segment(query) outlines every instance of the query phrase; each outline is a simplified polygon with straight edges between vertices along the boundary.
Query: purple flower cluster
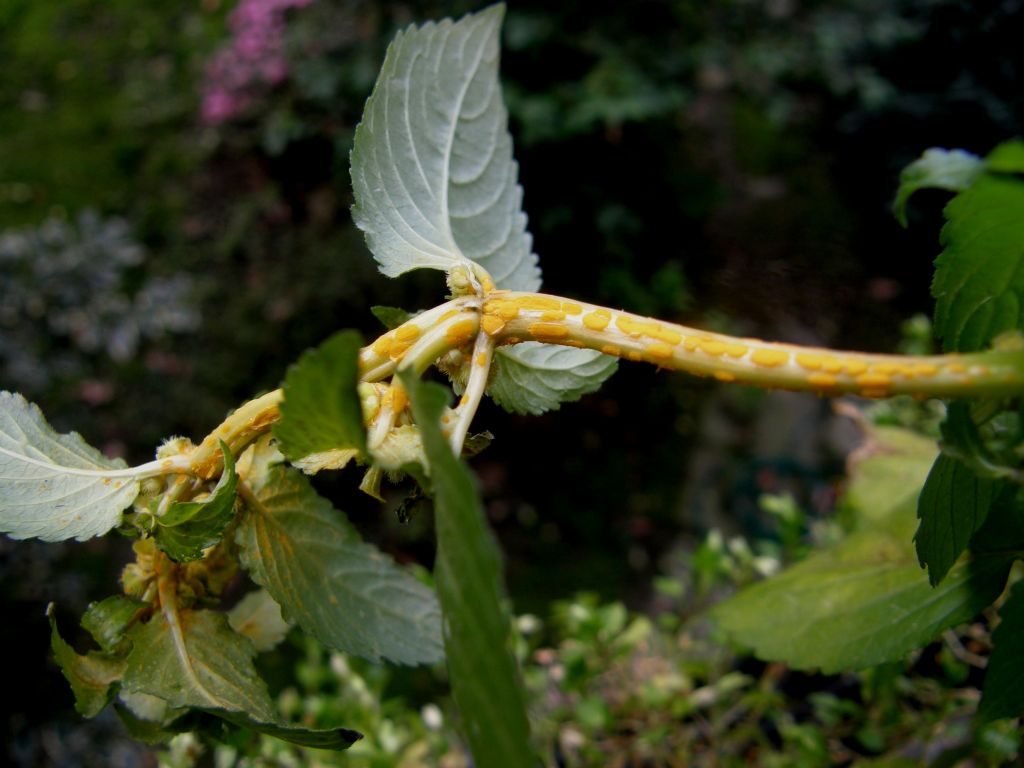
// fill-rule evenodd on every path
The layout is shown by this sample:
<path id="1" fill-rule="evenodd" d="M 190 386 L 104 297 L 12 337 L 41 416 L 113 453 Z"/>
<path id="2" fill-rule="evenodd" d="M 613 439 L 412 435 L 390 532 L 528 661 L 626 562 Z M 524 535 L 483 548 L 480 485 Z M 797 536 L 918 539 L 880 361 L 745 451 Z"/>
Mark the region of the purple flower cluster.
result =
<path id="1" fill-rule="evenodd" d="M 209 125 L 219 125 L 231 120 L 250 107 L 261 88 L 274 86 L 282 82 L 289 73 L 284 51 L 285 15 L 288 9 L 308 6 L 313 0 L 241 0 L 228 19 L 232 34 L 230 41 L 216 55 L 207 68 L 201 111 L 202 121 Z"/>

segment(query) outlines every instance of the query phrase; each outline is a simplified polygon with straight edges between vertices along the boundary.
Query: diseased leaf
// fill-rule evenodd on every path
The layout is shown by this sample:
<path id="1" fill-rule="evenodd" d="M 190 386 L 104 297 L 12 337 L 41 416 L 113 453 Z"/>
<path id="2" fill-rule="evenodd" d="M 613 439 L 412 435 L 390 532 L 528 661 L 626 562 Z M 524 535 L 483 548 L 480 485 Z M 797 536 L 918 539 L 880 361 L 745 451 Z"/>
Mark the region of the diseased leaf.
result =
<path id="1" fill-rule="evenodd" d="M 165 701 L 170 707 L 245 712 L 258 719 L 269 721 L 277 717 L 264 683 L 251 663 L 256 651 L 251 642 L 231 630 L 224 615 L 209 610 L 186 610 L 176 614 L 176 621 L 169 621 L 164 613 L 155 614 L 147 623 L 135 627 L 128 633 L 133 647 L 128 656 L 123 683 L 126 691 L 144 693 Z"/>
<path id="2" fill-rule="evenodd" d="M 271 650 L 283 641 L 291 626 L 282 616 L 281 608 L 266 591 L 261 589 L 248 594 L 228 612 L 228 621 L 234 631 L 250 639 L 258 652 Z"/>
<path id="3" fill-rule="evenodd" d="M 0 392 L 0 531 L 18 539 L 36 537 L 48 542 L 74 538 L 81 540 L 105 534 L 121 521 L 121 512 L 133 502 L 139 492 L 139 481 L 124 471 L 127 465 L 119 459 L 109 459 L 87 444 L 77 433 L 59 434 L 48 424 L 39 409 L 16 393 Z"/>
<path id="4" fill-rule="evenodd" d="M 437 547 L 435 574 L 445 618 L 445 648 L 453 694 L 476 765 L 494 768 L 530 766 L 536 764 L 530 750 L 525 698 L 512 648 L 511 620 L 503 605 L 501 561 L 496 542 L 485 521 L 473 480 L 464 464 L 454 457 L 448 442 L 441 433 L 440 420 L 448 397 L 438 385 L 421 383 L 410 371 L 399 375 L 408 392 L 416 422 L 420 425 L 434 494 Z"/>
<path id="5" fill-rule="evenodd" d="M 1009 597 L 999 610 L 1000 622 L 992 637 L 994 649 L 990 657 L 985 677 L 981 701 L 978 710 L 979 719 L 984 722 L 1005 717 L 1016 717 L 1024 713 L 1024 656 L 1021 652 L 1021 639 L 1024 635 L 1024 582 L 1018 581 L 1012 589 Z"/>
<path id="6" fill-rule="evenodd" d="M 313 731 L 281 722 L 262 679 L 258 676 L 252 661 L 255 651 L 252 643 L 231 629 L 224 614 L 203 610 L 185 610 L 168 619 L 167 611 L 154 616 L 147 624 L 136 627 L 129 633 L 134 646 L 128 656 L 123 681 L 124 688 L 129 692 L 147 694 L 164 701 L 172 708 L 185 707 L 199 709 L 238 725 L 301 744 L 334 749 L 345 749 L 361 736 L 356 732 L 342 728 Z"/>
<path id="7" fill-rule="evenodd" d="M 906 205 L 910 197 L 917 191 L 923 189 L 938 189 L 957 192 L 967 189 L 985 170 L 985 162 L 980 157 L 959 149 L 948 150 L 939 148 L 932 148 L 925 151 L 921 157 L 904 168 L 900 175 L 900 182 L 896 198 L 893 204 L 893 213 L 902 226 L 907 227 Z"/>
<path id="8" fill-rule="evenodd" d="M 237 480 L 234 459 L 227 445 L 222 440 L 220 445 L 224 461 L 223 472 L 212 494 L 205 501 L 179 502 L 172 503 L 166 513 L 156 519 L 154 538 L 156 545 L 173 559 L 181 563 L 201 558 L 205 549 L 218 543 L 234 516 Z"/>
<path id="9" fill-rule="evenodd" d="M 113 697 L 116 690 L 116 684 L 121 678 L 125 669 L 125 660 L 96 652 L 91 652 L 83 656 L 75 652 L 59 635 L 51 604 L 47 611 L 51 628 L 51 647 L 58 663 L 74 694 L 76 711 L 86 717 L 93 717 L 103 710 Z"/>
<path id="10" fill-rule="evenodd" d="M 985 174 L 954 198 L 944 210 L 947 221 L 940 237 L 944 248 L 937 260 L 932 292 L 936 300 L 934 332 L 943 339 L 943 348 L 949 352 L 970 352 L 987 348 L 1000 333 L 1013 329 L 1024 329 L 1022 321 L 1022 301 L 1024 297 L 1024 181 L 1012 176 Z"/>
<path id="11" fill-rule="evenodd" d="M 784 662 L 797 669 L 819 669 L 826 674 L 866 667 L 898 659 L 911 650 L 929 642 L 944 629 L 970 619 L 1001 593 L 1013 558 L 985 557 L 973 562 L 959 562 L 950 569 L 941 584 L 933 588 L 920 569 L 909 542 L 877 530 L 852 534 L 836 547 L 819 553 L 771 578 L 746 589 L 712 609 L 712 615 L 735 641 L 752 648 L 760 659 Z"/>
<path id="12" fill-rule="evenodd" d="M 497 349 L 495 356 L 495 374 L 488 391 L 494 400 L 505 409 L 515 413 L 536 415 L 559 408 L 561 403 L 579 400 L 583 395 L 596 391 L 617 368 L 617 358 L 592 350 L 531 342 L 524 342 L 513 347 Z"/>
<path id="13" fill-rule="evenodd" d="M 118 653 L 124 649 L 124 634 L 141 609 L 148 604 L 140 600 L 124 595 L 115 595 L 90 605 L 81 619 L 81 626 L 88 631 L 106 653 Z"/>
<path id="14" fill-rule="evenodd" d="M 384 274 L 393 277 L 418 268 L 446 270 L 469 260 L 485 267 L 500 288 L 531 291 L 539 289 L 540 273 L 521 207 L 522 194 L 498 78 L 500 28 L 505 6 L 496 5 L 453 23 L 449 20 L 406 29 L 392 41 L 355 135 L 350 167 L 355 198 L 352 217 L 365 234 L 370 249 Z"/>
<path id="15" fill-rule="evenodd" d="M 294 462 L 316 454 L 345 454 L 345 461 L 367 450 L 362 410 L 358 393 L 358 356 L 362 341 L 357 332 L 343 331 L 334 335 L 318 347 L 303 354 L 297 363 L 288 369 L 283 389 L 284 399 L 280 406 L 281 419 L 272 427 L 281 452 Z M 317 469 L 324 464 L 316 461 Z"/>
<path id="16" fill-rule="evenodd" d="M 328 647 L 376 660 L 383 658 L 403 664 L 433 663 L 443 658 L 439 607 L 434 593 L 372 545 L 362 542 L 340 512 L 315 492 L 301 473 L 282 464 L 269 466 L 264 458 L 253 460 L 254 469 L 245 479 L 251 492 L 243 497 L 247 508 L 236 535 L 242 563 L 252 576 L 281 606 L 286 619 L 294 621 Z"/>
<path id="17" fill-rule="evenodd" d="M 974 534 L 983 524 L 996 495 L 997 485 L 994 481 L 979 477 L 960 461 L 943 453 L 937 458 L 920 494 L 917 512 L 920 524 L 915 537 L 916 549 L 920 565 L 927 568 L 930 583 L 937 585 L 967 547 Z"/>

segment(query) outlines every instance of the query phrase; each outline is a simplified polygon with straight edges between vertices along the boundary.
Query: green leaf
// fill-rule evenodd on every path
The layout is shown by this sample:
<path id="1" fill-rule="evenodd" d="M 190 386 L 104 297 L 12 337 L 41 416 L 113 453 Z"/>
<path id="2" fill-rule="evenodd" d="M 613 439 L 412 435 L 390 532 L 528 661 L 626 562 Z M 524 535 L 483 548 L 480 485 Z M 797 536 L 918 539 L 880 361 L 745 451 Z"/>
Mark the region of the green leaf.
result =
<path id="1" fill-rule="evenodd" d="M 998 483 L 979 477 L 960 461 L 950 456 L 943 454 L 938 456 L 920 494 L 917 512 L 920 524 L 915 537 L 917 556 L 922 567 L 927 567 L 930 582 L 935 585 L 940 582 L 969 543 L 976 531 L 982 526 L 994 501 Z"/>
<path id="2" fill-rule="evenodd" d="M 513 347 L 497 349 L 495 356 L 495 374 L 488 391 L 494 400 L 506 410 L 516 413 L 537 415 L 549 410 L 558 409 L 561 403 L 579 400 L 583 395 L 596 391 L 617 368 L 617 359 L 592 350 L 531 342 L 524 342 Z"/>
<path id="3" fill-rule="evenodd" d="M 986 158 L 985 164 L 988 171 L 996 173 L 1024 173 L 1024 141 L 1018 139 L 1001 144 L 991 151 Z"/>
<path id="4" fill-rule="evenodd" d="M 539 289 L 540 273 L 521 207 L 522 195 L 498 77 L 500 30 L 505 6 L 496 5 L 455 22 L 448 20 L 405 29 L 391 44 L 355 135 L 350 167 L 356 201 L 352 217 L 365 234 L 370 249 L 384 274 L 393 277 L 418 268 L 446 270 L 470 260 L 486 268 L 500 288 L 530 291 Z"/>
<path id="5" fill-rule="evenodd" d="M 272 427 L 281 451 L 289 460 L 298 461 L 326 453 L 343 453 L 350 458 L 366 451 L 366 440 L 362 409 L 357 389 L 359 373 L 358 357 L 362 341 L 356 331 L 341 331 L 318 347 L 308 351 L 288 370 L 283 389 L 284 399 L 280 406 L 281 419 Z"/>
<path id="6" fill-rule="evenodd" d="M 1019 487 L 1009 483 L 1002 483 L 985 521 L 970 541 L 970 550 L 974 555 L 982 554 L 992 556 L 1019 556 L 1024 549 L 1024 497 Z"/>
<path id="7" fill-rule="evenodd" d="M 1018 581 L 1012 589 L 1009 597 L 999 610 L 1000 622 L 992 637 L 994 648 L 989 660 L 984 682 L 982 697 L 978 710 L 979 719 L 984 722 L 1005 717 L 1016 717 L 1024 714 L 1024 655 L 1021 644 L 1024 637 L 1024 582 Z"/>
<path id="8" fill-rule="evenodd" d="M 941 630 L 968 619 L 992 602 L 1004 586 L 1012 558 L 1004 556 L 987 556 L 954 564 L 939 587 L 931 587 L 920 569 L 911 540 L 918 493 L 936 454 L 934 443 L 901 429 L 872 428 L 868 437 L 869 458 L 857 462 L 842 506 L 852 511 L 861 526 L 837 545 L 818 552 L 794 566 L 743 591 L 712 609 L 712 615 L 737 642 L 752 648 L 760 658 L 783 661 L 799 669 L 820 668 L 827 673 L 868 666 L 900 658 L 903 654 L 932 640 Z"/>
<path id="9" fill-rule="evenodd" d="M 250 639 L 258 652 L 269 651 L 281 643 L 292 626 L 284 620 L 280 606 L 266 591 L 261 589 L 248 594 L 228 612 L 228 621 L 234 631 Z"/>
<path id="10" fill-rule="evenodd" d="M 147 603 L 125 595 L 114 595 L 98 603 L 91 603 L 81 619 L 81 626 L 88 631 L 105 652 L 115 654 L 124 650 L 124 637 L 125 633 L 140 611 Z"/>
<path id="11" fill-rule="evenodd" d="M 448 395 L 437 385 L 421 383 L 410 371 L 399 375 L 409 394 L 415 420 L 421 429 L 434 493 L 437 546 L 435 574 L 445 620 L 445 646 L 453 694 L 476 765 L 500 768 L 507 766 L 533 766 L 536 761 L 531 755 L 524 694 L 512 648 L 513 639 L 509 615 L 503 606 L 504 597 L 500 555 L 494 538 L 487 526 L 472 477 L 464 464 L 456 459 L 440 428 L 440 420 Z"/>
<path id="12" fill-rule="evenodd" d="M 36 537 L 48 542 L 73 538 L 83 540 L 104 534 L 120 523 L 122 510 L 134 502 L 139 490 L 139 482 L 125 470 L 126 464 L 118 459 L 109 459 L 87 444 L 77 433 L 59 434 L 48 424 L 39 409 L 16 393 L 0 392 L 0 531 L 18 539 Z"/>
<path id="13" fill-rule="evenodd" d="M 302 474 L 284 465 L 266 466 L 266 460 L 253 460 L 254 470 L 245 478 L 250 492 L 242 496 L 247 508 L 236 535 L 242 563 L 256 583 L 264 587 L 281 606 L 285 616 L 329 647 L 375 660 L 382 658 L 405 664 L 433 663 L 443 658 L 439 607 L 434 593 L 373 546 L 362 542 L 343 516 L 314 491 Z"/>
<path id="14" fill-rule="evenodd" d="M 196 502 L 176 502 L 170 505 L 166 513 L 156 519 L 157 526 L 154 532 L 154 541 L 158 547 L 176 561 L 185 562 L 201 558 L 205 549 L 218 543 L 221 539 L 225 530 L 234 517 L 234 508 L 236 496 L 237 477 L 234 459 L 227 445 L 221 440 L 220 445 L 224 460 L 224 470 L 214 490 L 207 500 Z"/>
<path id="15" fill-rule="evenodd" d="M 949 352 L 970 352 L 987 348 L 1000 333 L 1013 329 L 1022 329 L 1022 301 L 1024 297 L 1024 182 L 1014 177 L 986 174 L 952 200 L 945 209 L 946 223 L 940 235 L 944 248 L 937 260 L 932 292 L 936 300 L 935 331 L 943 340 L 944 349 Z"/>
<path id="16" fill-rule="evenodd" d="M 917 191 L 923 189 L 939 189 L 956 192 L 966 190 L 985 170 L 985 162 L 977 156 L 959 149 L 949 150 L 938 148 L 932 148 L 925 151 L 921 157 L 907 166 L 900 174 L 900 182 L 896 198 L 893 204 L 893 213 L 902 226 L 907 227 L 906 205 L 910 197 Z"/>
<path id="17" fill-rule="evenodd" d="M 415 315 L 402 309 L 388 306 L 375 305 L 371 307 L 371 312 L 381 323 L 387 330 L 393 330 L 406 322 Z"/>
<path id="18" fill-rule="evenodd" d="M 116 689 L 116 684 L 125 672 L 125 659 L 92 652 L 84 656 L 77 654 L 60 636 L 57 628 L 52 603 L 47 610 L 51 628 L 51 647 L 58 663 L 74 694 L 76 711 L 86 717 L 93 717 L 103 710 L 113 697 Z"/>
<path id="19" fill-rule="evenodd" d="M 146 694 L 165 701 L 170 708 L 193 708 L 202 710 L 233 723 L 297 743 L 343 750 L 360 737 L 356 732 L 341 728 L 313 731 L 281 723 L 263 681 L 258 675 L 253 664 L 254 647 L 250 641 L 231 630 L 224 614 L 203 610 L 189 610 L 175 614 L 169 619 L 166 611 L 153 617 L 147 624 L 136 627 L 129 633 L 134 647 L 128 656 L 122 684 L 127 691 Z"/>
<path id="20" fill-rule="evenodd" d="M 718 605 L 711 613 L 734 640 L 753 649 L 758 658 L 784 662 L 797 669 L 820 668 L 825 674 L 866 667 L 898 659 L 911 650 L 929 642 L 944 629 L 969 619 L 1000 595 L 1009 572 L 1011 558 L 988 557 L 955 563 L 939 586 L 931 587 L 921 570 L 907 541 L 875 529 L 853 534 L 836 547 L 821 552 Z"/>

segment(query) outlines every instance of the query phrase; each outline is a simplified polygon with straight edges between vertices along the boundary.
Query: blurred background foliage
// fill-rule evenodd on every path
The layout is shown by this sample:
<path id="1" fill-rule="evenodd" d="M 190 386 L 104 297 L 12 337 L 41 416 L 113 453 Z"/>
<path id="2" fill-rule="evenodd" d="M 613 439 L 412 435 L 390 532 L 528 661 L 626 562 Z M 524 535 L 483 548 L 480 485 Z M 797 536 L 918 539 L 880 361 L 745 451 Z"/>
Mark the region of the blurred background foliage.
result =
<path id="1" fill-rule="evenodd" d="M 444 288 L 439 275 L 380 276 L 349 216 L 348 155 L 355 127 L 391 36 L 405 24 L 474 10 L 479 3 L 351 0 L 149 0 L 6 0 L 0 8 L 0 385 L 33 398 L 60 430 L 75 429 L 109 453 L 146 461 L 159 439 L 175 433 L 199 438 L 240 401 L 277 385 L 299 352 L 345 326 L 377 334 L 371 303 L 420 309 L 438 302 Z M 645 0 L 627 3 L 512 0 L 505 25 L 502 73 L 528 212 L 548 291 L 705 327 L 788 341 L 890 351 L 905 338 L 919 349 L 928 345 L 928 328 L 900 329 L 906 317 L 930 312 L 928 284 L 940 218 L 938 193 L 922 192 L 904 232 L 888 213 L 899 169 L 929 146 L 963 147 L 981 154 L 1020 130 L 1024 99 L 1019 42 L 1024 34 L 1024 9 L 1020 0 L 713 0 Z M 788 493 L 812 519 L 831 512 L 855 432 L 824 400 L 730 388 L 625 364 L 601 392 L 543 418 L 517 418 L 485 405 L 477 421 L 498 438 L 475 462 L 488 512 L 506 550 L 509 585 L 517 610 L 547 615 L 550 603 L 582 589 L 637 610 L 651 607 L 653 578 L 715 531 L 778 539 L 779 521 L 758 502 L 764 493 Z M 46 545 L 0 541 L 4 649 L 40 676 L 0 726 L 8 758 L 20 764 L 82 764 L 70 736 L 78 726 L 63 681 L 46 661 L 46 601 L 75 618 L 89 600 L 116 589 L 117 568 L 129 555 L 120 541 Z M 363 529 L 399 558 L 430 564 L 429 518 L 398 523 L 399 492 L 384 511 L 352 491 L 358 480 L 346 473 L 316 481 Z M 934 423 L 913 406 L 895 406 L 887 418 Z"/>

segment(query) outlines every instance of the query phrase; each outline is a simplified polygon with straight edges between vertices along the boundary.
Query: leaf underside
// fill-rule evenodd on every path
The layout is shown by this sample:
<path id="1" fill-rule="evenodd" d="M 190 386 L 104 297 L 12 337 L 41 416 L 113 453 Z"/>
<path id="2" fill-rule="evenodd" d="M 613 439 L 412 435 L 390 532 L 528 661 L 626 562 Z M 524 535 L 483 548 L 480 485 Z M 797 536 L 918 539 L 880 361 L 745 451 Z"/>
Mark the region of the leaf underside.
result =
<path id="1" fill-rule="evenodd" d="M 443 658 L 439 607 L 434 593 L 372 545 L 362 542 L 343 516 L 313 490 L 305 476 L 280 463 L 254 475 L 250 486 L 256 500 L 247 506 L 236 536 L 242 562 L 254 581 L 266 589 L 282 609 L 286 619 L 294 621 L 329 647 L 375 660 L 383 658 L 403 664 L 433 663 Z"/>
<path id="2" fill-rule="evenodd" d="M 449 20 L 406 29 L 392 42 L 354 138 L 351 167 L 355 203 L 352 213 L 383 273 L 393 277 L 419 267 L 446 270 L 469 259 L 485 268 L 501 288 L 532 291 L 540 287 L 540 273 L 521 207 L 522 193 L 498 77 L 501 24 L 505 6 L 497 5 L 453 23 Z"/>
<path id="3" fill-rule="evenodd" d="M 920 158 L 909 165 L 901 172 L 899 188 L 893 206 L 893 214 L 903 226 L 907 226 L 906 207 L 911 196 L 916 192 L 923 189 L 938 189 L 955 192 L 960 192 L 969 187 L 985 169 L 985 162 L 980 157 L 959 149 L 949 150 L 938 148 L 932 148 L 925 151 Z"/>
<path id="4" fill-rule="evenodd" d="M 103 473 L 124 469 L 127 465 L 119 459 L 109 459 L 87 444 L 77 433 L 59 434 L 48 424 L 40 410 L 17 393 L 0 392 L 0 531 L 18 539 L 36 537 L 48 542 L 72 538 L 83 540 L 107 533 L 121 521 L 121 512 L 135 500 L 139 489 L 139 482 L 133 478 L 109 477 Z"/>
<path id="5" fill-rule="evenodd" d="M 596 391 L 617 369 L 617 358 L 592 350 L 531 342 L 524 342 L 513 347 L 497 349 L 495 356 L 495 375 L 487 391 L 497 403 L 507 410 L 515 413 L 537 415 L 558 408 L 561 403 L 579 400 L 584 395 Z"/>

